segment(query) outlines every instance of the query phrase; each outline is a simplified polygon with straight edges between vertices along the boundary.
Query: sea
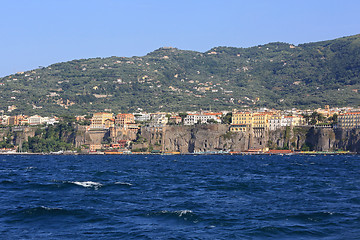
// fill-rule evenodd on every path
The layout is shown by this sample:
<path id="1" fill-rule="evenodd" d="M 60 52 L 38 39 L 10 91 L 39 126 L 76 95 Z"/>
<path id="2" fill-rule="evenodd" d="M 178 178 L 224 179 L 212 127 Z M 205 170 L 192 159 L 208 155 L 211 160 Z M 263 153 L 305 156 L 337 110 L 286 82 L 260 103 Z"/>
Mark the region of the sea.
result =
<path id="1" fill-rule="evenodd" d="M 0 239 L 360 239 L 360 155 L 355 155 L 281 155 L 170 155 L 0 155 Z"/>

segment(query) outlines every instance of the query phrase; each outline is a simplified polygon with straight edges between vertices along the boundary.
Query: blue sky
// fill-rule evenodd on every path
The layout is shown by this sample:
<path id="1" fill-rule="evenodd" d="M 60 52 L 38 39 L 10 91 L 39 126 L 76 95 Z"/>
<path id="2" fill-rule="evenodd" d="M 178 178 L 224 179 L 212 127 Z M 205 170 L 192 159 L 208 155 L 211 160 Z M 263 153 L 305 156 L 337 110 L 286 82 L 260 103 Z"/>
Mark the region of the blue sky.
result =
<path id="1" fill-rule="evenodd" d="M 117 56 L 142 56 L 162 46 L 170 46 L 188 50 L 205 51 L 217 46 L 249 47 L 276 41 L 297 44 L 331 39 L 360 33 L 360 1 L 356 0 L 248 0 L 88 0 L 0 0 L 0 50 L 1 54 L 0 77 L 20 71 L 25 71 L 59 62 L 85 58 Z"/>

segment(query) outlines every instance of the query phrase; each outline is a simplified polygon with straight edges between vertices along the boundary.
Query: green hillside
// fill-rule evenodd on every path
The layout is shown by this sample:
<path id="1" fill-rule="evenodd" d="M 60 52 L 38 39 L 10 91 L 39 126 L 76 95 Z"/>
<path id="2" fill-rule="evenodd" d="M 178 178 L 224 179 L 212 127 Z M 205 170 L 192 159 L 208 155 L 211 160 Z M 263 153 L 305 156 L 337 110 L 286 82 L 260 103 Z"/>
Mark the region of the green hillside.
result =
<path id="1" fill-rule="evenodd" d="M 249 48 L 217 47 L 204 53 L 173 48 L 161 48 L 141 57 L 118 57 L 83 59 L 54 64 L 50 66 L 12 75 L 0 79 L 0 109 L 5 110 L 14 104 L 17 108 L 13 113 L 40 114 L 83 114 L 110 109 L 114 112 L 131 112 L 141 108 L 147 111 L 179 111 L 200 109 L 226 109 L 250 107 L 299 108 L 322 106 L 326 104 L 340 106 L 350 105 L 355 106 L 360 105 L 360 34 L 338 39 L 295 46 L 285 43 L 273 43 Z"/>

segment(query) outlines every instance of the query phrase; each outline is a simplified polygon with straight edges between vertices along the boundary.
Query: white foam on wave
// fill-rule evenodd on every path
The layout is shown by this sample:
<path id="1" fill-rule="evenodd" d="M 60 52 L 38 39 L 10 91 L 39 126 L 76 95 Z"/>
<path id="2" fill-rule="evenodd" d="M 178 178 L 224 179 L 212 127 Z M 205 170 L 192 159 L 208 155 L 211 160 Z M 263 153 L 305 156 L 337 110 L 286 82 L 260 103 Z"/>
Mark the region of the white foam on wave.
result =
<path id="1" fill-rule="evenodd" d="M 176 211 L 174 212 L 180 216 L 178 217 L 180 217 L 187 214 L 192 213 L 194 212 L 190 210 L 178 210 L 180 211 Z"/>
<path id="2" fill-rule="evenodd" d="M 89 181 L 80 182 L 78 181 L 74 181 L 76 182 L 71 182 L 71 183 L 84 187 L 88 188 L 93 187 L 96 189 L 97 189 L 102 186 L 104 186 L 101 183 Z"/>
<path id="3" fill-rule="evenodd" d="M 123 182 L 115 182 L 115 184 L 119 185 L 123 185 L 132 186 L 132 184 L 131 183 Z"/>
<path id="4" fill-rule="evenodd" d="M 40 208 L 48 211 L 53 210 L 63 210 L 60 208 L 52 208 L 44 206 L 41 206 Z"/>

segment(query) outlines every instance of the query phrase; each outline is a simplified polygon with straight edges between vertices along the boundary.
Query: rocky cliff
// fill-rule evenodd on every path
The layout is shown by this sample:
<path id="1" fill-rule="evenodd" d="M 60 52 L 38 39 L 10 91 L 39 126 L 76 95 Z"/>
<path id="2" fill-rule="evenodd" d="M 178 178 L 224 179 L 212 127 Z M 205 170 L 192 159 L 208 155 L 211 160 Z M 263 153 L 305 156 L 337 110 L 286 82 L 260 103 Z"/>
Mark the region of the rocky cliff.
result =
<path id="1" fill-rule="evenodd" d="M 165 152 L 173 152 L 188 153 L 225 150 L 238 151 L 244 151 L 250 149 L 262 149 L 268 147 L 272 149 L 308 150 L 323 151 L 346 150 L 360 153 L 360 129 L 343 129 L 304 127 L 296 127 L 292 128 L 288 127 L 274 131 L 266 131 L 254 133 L 239 133 L 229 132 L 229 125 L 215 124 L 207 125 L 183 126 L 167 126 L 158 128 L 150 127 L 142 127 L 138 133 L 131 131 L 126 131 L 117 129 L 103 130 L 87 130 L 87 127 L 79 126 L 76 129 L 76 137 L 71 140 L 75 147 L 80 147 L 84 145 L 96 144 L 100 144 L 104 142 L 111 142 L 115 143 L 120 140 L 135 140 L 131 149 L 140 149 L 144 151 L 157 150 Z M 0 141 L 7 136 L 11 136 L 15 145 L 20 145 L 26 141 L 30 135 L 31 138 L 35 135 L 36 127 L 22 127 L 20 128 L 3 128 L 0 132 Z"/>
<path id="2" fill-rule="evenodd" d="M 225 150 L 238 151 L 242 151 L 250 149 L 259 149 L 267 147 L 274 149 L 309 150 L 322 151 L 347 150 L 355 152 L 360 152 L 360 129 L 354 129 L 350 130 L 327 128 L 316 128 L 308 126 L 292 128 L 288 127 L 272 131 L 264 131 L 259 134 L 241 133 L 237 133 L 229 132 L 229 125 L 211 124 L 213 125 L 179 126 L 167 126 L 163 128 L 141 128 L 142 143 L 134 144 L 134 148 L 148 148 L 165 151 L 174 151 L 182 153 L 188 153 Z"/>

